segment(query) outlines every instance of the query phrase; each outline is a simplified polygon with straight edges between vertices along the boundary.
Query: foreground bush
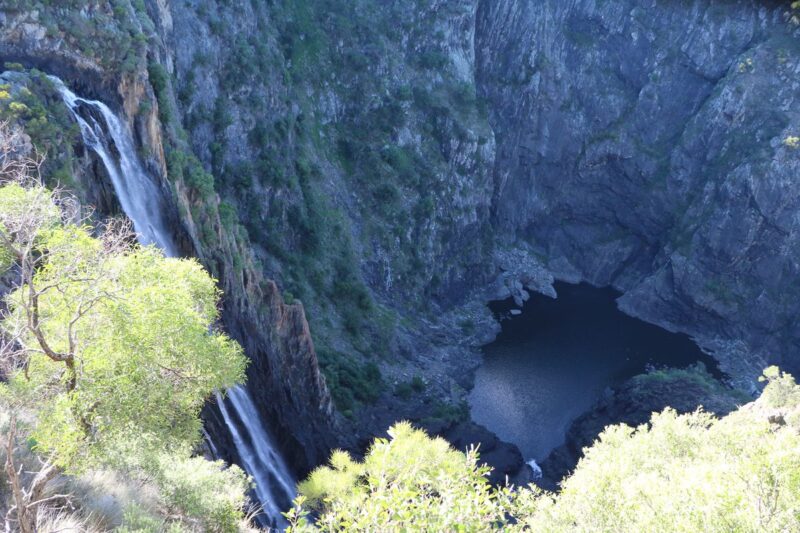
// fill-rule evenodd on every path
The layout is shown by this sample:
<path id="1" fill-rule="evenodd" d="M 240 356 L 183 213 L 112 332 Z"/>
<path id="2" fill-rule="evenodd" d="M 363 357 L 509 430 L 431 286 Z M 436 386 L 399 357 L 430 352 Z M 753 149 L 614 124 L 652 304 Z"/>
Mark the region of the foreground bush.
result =
<path id="1" fill-rule="evenodd" d="M 498 524 L 504 508 L 501 501 L 486 482 L 488 468 L 479 465 L 476 451 L 465 454 L 455 451 L 442 438 L 431 439 L 424 432 L 414 429 L 407 423 L 399 423 L 389 430 L 390 439 L 377 439 L 363 462 L 357 462 L 344 452 L 334 452 L 329 467 L 318 468 L 299 488 L 302 495 L 298 502 L 300 508 L 289 515 L 299 529 L 310 528 L 301 517 L 305 509 L 322 511 L 316 526 L 326 530 L 357 530 L 390 531 L 412 526 L 431 531 L 451 531 L 466 523 L 472 528 L 490 528 Z"/>
<path id="2" fill-rule="evenodd" d="M 478 466 L 475 452 L 460 453 L 402 422 L 390 430 L 390 440 L 377 439 L 362 463 L 339 451 L 333 455 L 330 465 L 316 470 L 300 487 L 301 495 L 288 515 L 294 531 L 322 530 L 329 531 L 477 531 L 497 529 L 550 532 L 567 531 L 800 531 L 800 389 L 792 377 L 771 368 L 764 373 L 769 382 L 761 398 L 720 419 L 700 411 L 682 416 L 669 409 L 652 417 L 651 424 L 633 428 L 624 425 L 608 427 L 589 449 L 558 495 L 533 488 L 493 489 L 485 481 L 486 470 Z M 316 514 L 315 525 L 308 517 Z"/>
<path id="3" fill-rule="evenodd" d="M 71 493 L 53 494 L 55 480 L 66 475 L 76 478 L 92 471 L 113 471 L 122 478 L 153 486 L 159 494 L 154 507 L 134 509 L 139 524 L 150 520 L 159 526 L 133 528 L 139 530 L 236 531 L 242 518 L 248 481 L 240 469 L 190 457 L 201 437 L 200 411 L 209 395 L 243 382 L 246 359 L 237 343 L 215 329 L 220 294 L 212 277 L 194 260 L 165 258 L 157 248 L 137 246 L 129 226 L 116 222 L 96 228 L 70 197 L 43 188 L 36 175 L 37 163 L 20 155 L 20 132 L 0 122 L 0 275 L 12 288 L 0 306 L 0 367 L 4 379 L 0 386 L 0 439 L 9 494 L 5 528 L 31 533 L 40 529 L 43 518 L 59 519 L 47 507 L 70 508 L 75 503 Z"/>

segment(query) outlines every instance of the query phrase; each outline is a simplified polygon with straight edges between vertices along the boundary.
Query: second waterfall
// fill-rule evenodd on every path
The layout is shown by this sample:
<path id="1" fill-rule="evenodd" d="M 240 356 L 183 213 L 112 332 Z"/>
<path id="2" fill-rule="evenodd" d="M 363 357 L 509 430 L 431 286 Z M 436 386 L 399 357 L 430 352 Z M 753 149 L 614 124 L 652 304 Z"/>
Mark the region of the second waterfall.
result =
<path id="1" fill-rule="evenodd" d="M 162 249 L 167 256 L 178 256 L 178 250 L 164 214 L 162 193 L 155 180 L 146 171 L 136 152 L 128 127 L 105 103 L 76 96 L 59 78 L 50 77 L 79 126 L 84 144 L 96 153 L 102 161 L 111 180 L 122 209 L 134 225 L 139 241 L 144 245 L 153 244 Z M 278 526 L 286 525 L 280 511 L 287 509 L 294 496 L 295 481 L 274 443 L 245 387 L 237 387 L 227 392 L 225 400 L 218 395 L 219 407 L 232 438 L 243 467 L 255 482 L 255 494 L 271 525 Z"/>

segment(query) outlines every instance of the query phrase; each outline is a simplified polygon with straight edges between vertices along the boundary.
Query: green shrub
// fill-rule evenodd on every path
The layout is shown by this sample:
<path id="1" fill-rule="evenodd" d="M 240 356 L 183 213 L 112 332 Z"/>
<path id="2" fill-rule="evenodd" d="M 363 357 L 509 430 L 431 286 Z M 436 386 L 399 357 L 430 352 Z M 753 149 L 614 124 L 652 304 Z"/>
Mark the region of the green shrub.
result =
<path id="1" fill-rule="evenodd" d="M 231 204 L 227 202 L 223 201 L 219 203 L 218 210 L 221 222 L 226 229 L 230 230 L 235 227 L 235 226 L 238 221 L 238 217 L 236 212 L 236 208 Z"/>
<path id="2" fill-rule="evenodd" d="M 115 530 L 119 533 L 158 533 L 163 529 L 164 521 L 162 517 L 152 514 L 135 503 L 129 505 L 124 509 L 123 525 Z M 178 526 L 177 531 L 182 531 Z"/>
<path id="3" fill-rule="evenodd" d="M 440 70 L 447 66 L 448 62 L 448 58 L 443 52 L 436 50 L 427 50 L 420 54 L 418 59 L 418 63 L 421 68 L 431 70 Z"/>
<path id="4" fill-rule="evenodd" d="M 800 405 L 800 387 L 798 387 L 792 375 L 783 373 L 776 366 L 772 366 L 765 369 L 764 374 L 760 381 L 768 382 L 763 393 L 766 402 L 772 407 L 780 408 Z"/>
<path id="5" fill-rule="evenodd" d="M 213 175 L 206 171 L 198 160 L 193 158 L 189 160 L 188 171 L 184 173 L 185 182 L 190 187 L 198 191 L 202 197 L 208 197 L 214 193 L 214 179 Z"/>
<path id="6" fill-rule="evenodd" d="M 383 381 L 379 368 L 373 362 L 360 362 L 354 357 L 340 352 L 324 349 L 318 349 L 319 361 L 337 408 L 343 412 L 350 411 L 351 413 L 363 403 L 372 403 L 379 397 L 383 387 Z"/>
<path id="7" fill-rule="evenodd" d="M 301 495 L 294 510 L 287 515 L 293 524 L 293 530 L 356 531 L 467 531 L 491 530 L 503 516 L 503 503 L 494 497 L 485 478 L 488 468 L 477 466 L 477 453 L 471 453 L 467 456 L 454 450 L 441 438 L 431 439 L 407 423 L 400 423 L 389 429 L 389 439 L 376 439 L 363 462 L 357 462 L 344 452 L 334 452 L 329 465 L 317 469 L 298 487 Z M 320 511 L 314 527 L 306 518 L 308 510 Z"/>
<path id="8" fill-rule="evenodd" d="M 402 101 L 409 101 L 413 99 L 413 91 L 409 85 L 401 85 L 397 90 L 395 94 L 396 98 Z"/>
<path id="9" fill-rule="evenodd" d="M 419 394 L 425 392 L 426 385 L 423 379 L 419 376 L 414 376 L 411 380 L 404 382 L 398 383 L 395 389 L 395 394 L 405 400 L 409 400 L 415 393 Z"/>
<path id="10" fill-rule="evenodd" d="M 152 61 L 148 66 L 148 71 L 150 82 L 157 96 L 158 95 L 164 93 L 168 87 L 169 75 L 164 67 L 160 64 Z"/>
<path id="11" fill-rule="evenodd" d="M 156 480 L 167 507 L 179 511 L 187 520 L 201 525 L 203 531 L 214 531 L 222 533 L 237 533 L 239 522 L 244 518 L 245 493 L 250 488 L 247 478 L 240 468 L 236 466 L 225 467 L 222 461 L 211 462 L 201 457 L 177 458 L 171 455 L 163 455 L 159 461 L 160 467 Z"/>
<path id="12" fill-rule="evenodd" d="M 187 158 L 186 153 L 179 149 L 168 147 L 166 147 L 165 152 L 168 176 L 173 182 L 183 178 L 185 169 L 187 162 Z"/>
<path id="13" fill-rule="evenodd" d="M 169 81 L 170 77 L 165 68 L 160 64 L 156 62 L 150 62 L 148 65 L 148 73 L 151 85 L 156 95 L 159 107 L 159 114 L 161 122 L 166 125 L 171 123 L 173 118 L 173 111 L 169 99 Z"/>
<path id="14" fill-rule="evenodd" d="M 469 418 L 469 407 L 466 402 L 455 403 L 439 401 L 435 404 L 432 419 L 443 421 L 449 424 L 462 422 Z"/>
<path id="15" fill-rule="evenodd" d="M 377 439 L 361 463 L 343 452 L 335 452 L 328 466 L 317 468 L 301 486 L 295 508 L 286 514 L 292 525 L 291 531 L 494 531 L 570 532 L 653 531 L 708 532 L 751 531 L 779 532 L 798 531 L 800 502 L 800 389 L 790 376 L 770 368 L 764 373 L 768 384 L 761 399 L 719 419 L 700 411 L 682 416 L 670 409 L 654 415 L 650 424 L 634 428 L 623 425 L 608 427 L 585 453 L 573 474 L 563 482 L 559 493 L 545 493 L 534 486 L 511 489 L 507 487 L 491 488 L 486 481 L 488 468 L 480 467 L 476 452 L 464 454 L 402 422 L 389 430 L 389 439 Z M 314 524 L 307 518 L 314 512 Z"/>

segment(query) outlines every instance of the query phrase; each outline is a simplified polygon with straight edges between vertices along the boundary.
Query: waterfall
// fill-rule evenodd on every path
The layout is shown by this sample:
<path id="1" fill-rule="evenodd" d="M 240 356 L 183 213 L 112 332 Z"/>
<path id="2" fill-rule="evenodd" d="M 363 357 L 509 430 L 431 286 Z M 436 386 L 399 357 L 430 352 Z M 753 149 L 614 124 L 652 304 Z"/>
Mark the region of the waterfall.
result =
<path id="1" fill-rule="evenodd" d="M 234 409 L 234 413 L 230 412 L 225 401 L 218 397 L 220 409 L 226 424 L 230 430 L 236 447 L 245 468 L 255 480 L 255 492 L 267 515 L 275 519 L 278 525 L 285 527 L 286 523 L 281 514 L 281 510 L 289 507 L 294 497 L 295 482 L 282 458 L 277 452 L 272 439 L 261 424 L 242 424 L 243 432 L 240 431 L 238 421 L 233 417 L 238 417 L 239 420 L 258 418 L 256 407 L 246 389 L 242 387 L 236 387 L 228 390 L 228 400 Z"/>
<path id="2" fill-rule="evenodd" d="M 161 248 L 168 257 L 178 256 L 177 250 L 167 226 L 160 200 L 161 194 L 156 184 L 147 173 L 134 149 L 132 139 L 122 121 L 103 102 L 86 100 L 77 96 L 68 89 L 59 78 L 49 77 L 56 86 L 63 100 L 79 125 L 84 144 L 93 150 L 101 159 L 110 177 L 118 199 L 124 212 L 133 223 L 139 240 L 143 244 L 154 244 Z"/>
<path id="3" fill-rule="evenodd" d="M 538 464 L 534 458 L 526 462 L 531 467 L 533 475 L 533 480 L 538 480 L 543 477 L 543 473 L 542 469 Z"/>
<path id="4" fill-rule="evenodd" d="M 146 171 L 134 148 L 134 144 L 126 125 L 104 103 L 77 97 L 60 79 L 50 76 L 66 105 L 79 125 L 84 144 L 95 152 L 103 162 L 124 212 L 133 223 L 139 241 L 143 244 L 153 244 L 161 248 L 167 257 L 177 257 L 178 251 L 163 213 L 161 192 L 155 181 Z M 229 390 L 225 399 L 217 395 L 218 404 L 245 470 L 255 481 L 255 494 L 272 524 L 282 526 L 286 524 L 281 514 L 282 510 L 288 509 L 294 497 L 295 482 L 264 424 L 246 388 L 239 386 Z M 216 447 L 210 443 L 211 450 L 216 454 Z"/>

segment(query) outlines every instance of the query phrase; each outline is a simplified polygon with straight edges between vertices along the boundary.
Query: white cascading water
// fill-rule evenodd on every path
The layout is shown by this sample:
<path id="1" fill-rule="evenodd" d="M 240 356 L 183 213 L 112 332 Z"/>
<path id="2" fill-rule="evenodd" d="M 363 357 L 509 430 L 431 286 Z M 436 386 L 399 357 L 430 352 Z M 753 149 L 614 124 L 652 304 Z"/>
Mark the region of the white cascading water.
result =
<path id="1" fill-rule="evenodd" d="M 127 129 L 115 114 L 102 102 L 83 99 L 77 96 L 66 87 L 60 79 L 51 76 L 50 78 L 56 86 L 64 101 L 79 125 L 84 144 L 93 150 L 101 159 L 110 177 L 119 201 L 124 212 L 133 223 L 139 240 L 143 244 L 154 244 L 161 248 L 168 257 L 178 256 L 177 251 L 163 215 L 159 199 L 161 195 L 154 181 L 148 176 L 134 149 L 132 140 Z M 85 106 L 87 111 L 99 112 L 105 123 L 105 129 L 98 121 L 94 113 L 80 113 L 81 106 Z M 114 156 L 105 131 L 110 135 L 118 157 Z"/>
<path id="2" fill-rule="evenodd" d="M 64 102 L 79 125 L 84 144 L 94 151 L 103 162 L 124 212 L 133 223 L 141 244 L 153 244 L 161 248 L 168 257 L 177 257 L 177 249 L 164 217 L 161 202 L 161 193 L 156 183 L 146 171 L 137 154 L 130 134 L 125 124 L 102 102 L 80 98 L 70 91 L 60 79 L 50 76 Z M 266 428 L 246 388 L 236 387 L 228 391 L 225 399 L 217 395 L 219 408 L 231 434 L 243 467 L 255 482 L 255 494 L 273 526 L 284 526 L 286 522 L 280 513 L 289 507 L 295 495 L 295 481 Z M 216 455 L 216 448 L 205 433 L 211 449 Z"/>
<path id="3" fill-rule="evenodd" d="M 271 437 L 262 424 L 240 424 L 244 431 L 239 430 L 239 425 L 234 417 L 244 420 L 259 419 L 255 405 L 244 387 L 234 387 L 227 392 L 227 398 L 234 409 L 234 413 L 229 412 L 227 404 L 218 396 L 219 406 L 227 426 L 230 430 L 244 468 L 254 477 L 256 494 L 263 507 L 266 514 L 276 520 L 277 525 L 286 526 L 280 511 L 287 509 L 293 499 L 295 483 L 282 458 L 278 453 Z"/>
<path id="4" fill-rule="evenodd" d="M 526 462 L 531 467 L 533 474 L 533 479 L 536 480 L 543 478 L 543 471 L 536 461 L 536 460 L 532 459 Z"/>

